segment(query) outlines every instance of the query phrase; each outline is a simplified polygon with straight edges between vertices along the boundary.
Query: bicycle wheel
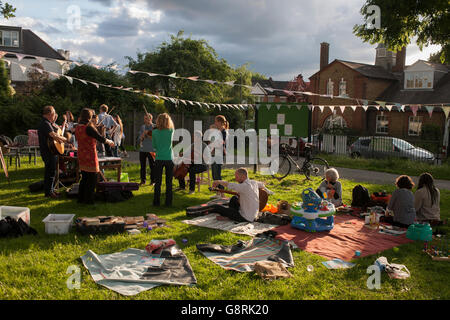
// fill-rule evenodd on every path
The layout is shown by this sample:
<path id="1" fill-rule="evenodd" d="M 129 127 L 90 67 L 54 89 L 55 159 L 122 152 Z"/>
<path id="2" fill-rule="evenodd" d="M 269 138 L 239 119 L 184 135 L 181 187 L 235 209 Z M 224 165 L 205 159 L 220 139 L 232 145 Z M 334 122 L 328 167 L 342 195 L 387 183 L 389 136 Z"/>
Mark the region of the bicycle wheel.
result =
<path id="1" fill-rule="evenodd" d="M 305 176 L 308 180 L 312 180 L 309 178 L 312 176 L 318 177 L 319 176 L 324 177 L 325 172 L 328 168 L 329 170 L 329 165 L 327 161 L 323 159 L 319 158 L 312 158 L 310 161 L 304 164 L 303 172 L 304 172 Z"/>
<path id="2" fill-rule="evenodd" d="M 274 160 L 274 162 L 270 164 L 270 168 L 275 168 L 276 171 L 272 172 L 272 176 L 277 179 L 280 180 L 284 178 L 290 173 L 291 167 L 291 163 L 288 158 L 284 155 L 280 155 L 278 159 Z"/>

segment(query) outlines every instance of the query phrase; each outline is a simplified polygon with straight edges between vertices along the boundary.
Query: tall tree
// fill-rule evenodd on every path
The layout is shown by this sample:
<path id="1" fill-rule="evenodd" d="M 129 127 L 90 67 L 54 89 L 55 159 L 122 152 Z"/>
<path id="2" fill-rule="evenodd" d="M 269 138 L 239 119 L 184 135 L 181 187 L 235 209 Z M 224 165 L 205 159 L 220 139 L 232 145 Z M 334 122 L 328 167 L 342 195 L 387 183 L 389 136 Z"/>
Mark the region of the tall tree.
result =
<path id="1" fill-rule="evenodd" d="M 10 80 L 9 80 L 7 71 L 5 67 L 5 62 L 2 60 L 0 60 L 0 102 L 4 103 L 9 100 L 14 93 L 13 89 L 10 84 Z"/>
<path id="2" fill-rule="evenodd" d="M 429 45 L 441 45 L 442 49 L 440 59 L 442 63 L 450 60 L 450 8 L 448 0 L 404 0 L 400 1 L 396 0 L 367 0 L 360 11 L 367 23 L 354 26 L 353 31 L 357 36 L 372 44 L 379 43 L 385 43 L 389 50 L 397 51 L 409 44 L 414 37 L 417 37 L 416 42 L 420 49 Z M 368 8 L 373 5 L 378 6 L 380 10 L 380 27 L 375 26 L 371 23 L 376 12 Z"/>

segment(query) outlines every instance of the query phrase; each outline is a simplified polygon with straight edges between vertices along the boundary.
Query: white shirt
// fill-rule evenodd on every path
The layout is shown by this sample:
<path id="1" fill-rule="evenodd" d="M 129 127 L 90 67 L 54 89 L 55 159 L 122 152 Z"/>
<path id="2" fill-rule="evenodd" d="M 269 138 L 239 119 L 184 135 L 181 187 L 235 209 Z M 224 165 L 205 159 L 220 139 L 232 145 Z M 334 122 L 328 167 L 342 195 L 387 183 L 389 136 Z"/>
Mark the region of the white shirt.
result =
<path id="1" fill-rule="evenodd" d="M 264 188 L 264 183 L 253 180 L 248 179 L 241 183 L 229 183 L 228 186 L 231 190 L 237 191 L 239 193 L 240 213 L 243 218 L 250 222 L 253 222 L 257 216 L 259 211 L 259 188 Z"/>

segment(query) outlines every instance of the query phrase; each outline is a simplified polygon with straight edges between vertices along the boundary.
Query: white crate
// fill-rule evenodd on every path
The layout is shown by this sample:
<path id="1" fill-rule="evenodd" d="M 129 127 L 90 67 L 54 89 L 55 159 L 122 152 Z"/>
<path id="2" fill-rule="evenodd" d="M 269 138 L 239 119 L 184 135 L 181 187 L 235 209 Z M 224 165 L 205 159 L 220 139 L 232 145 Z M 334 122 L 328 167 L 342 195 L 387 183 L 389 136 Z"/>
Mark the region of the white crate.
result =
<path id="1" fill-rule="evenodd" d="M 18 221 L 20 217 L 26 224 L 30 225 L 30 209 L 26 207 L 3 206 L 2 206 L 0 206 L 0 219 L 2 219 L 8 217 L 8 216 Z"/>
<path id="2" fill-rule="evenodd" d="M 73 214 L 49 214 L 43 221 L 45 224 L 45 232 L 48 234 L 66 234 L 69 232 L 70 228 L 72 225 L 73 219 L 75 215 Z"/>

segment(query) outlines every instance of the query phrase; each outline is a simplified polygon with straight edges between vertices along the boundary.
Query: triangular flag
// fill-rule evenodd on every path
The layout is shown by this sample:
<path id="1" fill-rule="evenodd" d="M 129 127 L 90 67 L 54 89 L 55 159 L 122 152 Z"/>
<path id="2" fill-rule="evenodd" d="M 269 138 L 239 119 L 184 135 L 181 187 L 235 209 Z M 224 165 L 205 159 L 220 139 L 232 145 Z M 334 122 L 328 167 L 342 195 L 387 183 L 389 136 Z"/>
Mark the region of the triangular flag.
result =
<path id="1" fill-rule="evenodd" d="M 323 105 L 319 105 L 318 107 L 321 113 L 323 113 L 324 107 Z"/>
<path id="2" fill-rule="evenodd" d="M 398 111 L 401 111 L 402 107 L 403 106 L 399 103 L 396 103 L 394 104 Z"/>
<path id="3" fill-rule="evenodd" d="M 362 107 L 364 111 L 367 111 L 368 107 L 368 105 L 363 105 Z"/>
<path id="4" fill-rule="evenodd" d="M 300 111 L 302 107 L 302 105 L 296 105 L 297 109 Z"/>
<path id="5" fill-rule="evenodd" d="M 62 60 L 55 60 L 61 65 L 62 65 L 67 61 Z"/>
<path id="6" fill-rule="evenodd" d="M 266 106 L 269 111 L 271 107 L 271 106 L 272 105 L 268 104 Z"/>
<path id="7" fill-rule="evenodd" d="M 194 102 L 190 101 L 188 101 L 189 104 L 194 105 Z"/>
<path id="8" fill-rule="evenodd" d="M 443 106 L 441 107 L 446 117 L 446 120 L 449 116 L 450 112 L 450 106 Z"/>
<path id="9" fill-rule="evenodd" d="M 258 110 L 259 110 L 260 105 L 258 103 L 256 106 L 257 111 Z"/>
<path id="10" fill-rule="evenodd" d="M 215 84 L 216 82 L 217 81 L 210 80 L 206 80 L 204 81 L 211 84 Z"/>
<path id="11" fill-rule="evenodd" d="M 132 74 L 135 74 L 139 72 L 140 71 L 129 70 L 128 72 Z"/>
<path id="12" fill-rule="evenodd" d="M 386 104 L 386 102 L 382 101 L 375 101 L 379 106 L 384 107 Z"/>
<path id="13" fill-rule="evenodd" d="M 362 102 L 364 106 L 368 106 L 368 100 L 362 100 Z"/>
<path id="14" fill-rule="evenodd" d="M 426 109 L 428 113 L 430 118 L 432 117 L 433 109 L 434 111 L 434 106 L 425 106 Z"/>
<path id="15" fill-rule="evenodd" d="M 26 55 L 22 54 L 17 53 L 15 54 L 18 61 L 20 62 L 25 56 Z"/>
<path id="16" fill-rule="evenodd" d="M 71 83 L 69 84 L 73 84 L 73 78 L 69 76 L 63 76 Z"/>
<path id="17" fill-rule="evenodd" d="M 386 105 L 385 108 L 389 111 L 391 111 L 393 107 L 393 105 Z"/>
<path id="18" fill-rule="evenodd" d="M 169 74 L 168 77 L 177 78 L 176 73 L 171 73 L 173 74 Z"/>
<path id="19" fill-rule="evenodd" d="M 227 81 L 229 82 L 226 82 L 224 83 L 230 86 L 234 86 L 235 81 Z"/>
<path id="20" fill-rule="evenodd" d="M 418 108 L 419 110 L 420 105 L 410 105 L 410 108 L 414 116 L 418 115 L 417 114 Z"/>
<path id="21" fill-rule="evenodd" d="M 89 82 L 96 87 L 98 90 L 99 88 L 99 84 L 94 82 Z"/>
<path id="22" fill-rule="evenodd" d="M 291 105 L 287 105 L 287 108 L 290 109 L 291 109 L 292 106 Z"/>
<path id="23" fill-rule="evenodd" d="M 333 111 L 334 113 L 335 106 L 330 105 L 328 106 L 332 113 Z"/>
<path id="24" fill-rule="evenodd" d="M 278 104 L 276 105 L 276 106 L 279 111 L 281 106 L 282 105 Z"/>
<path id="25" fill-rule="evenodd" d="M 187 105 L 186 101 L 184 100 L 179 100 L 185 105 Z"/>
<path id="26" fill-rule="evenodd" d="M 199 77 L 197 76 L 190 76 L 192 77 L 187 77 L 188 80 L 197 81 Z"/>
<path id="27" fill-rule="evenodd" d="M 18 65 L 20 68 L 23 74 L 25 74 L 25 73 L 27 69 L 27 67 L 19 64 Z"/>
<path id="28" fill-rule="evenodd" d="M 351 105 L 353 106 L 350 106 L 353 111 L 355 112 L 357 108 L 357 106 L 355 105 Z"/>
<path id="29" fill-rule="evenodd" d="M 342 114 L 344 113 L 346 106 L 344 105 L 339 106 L 340 109 Z"/>

